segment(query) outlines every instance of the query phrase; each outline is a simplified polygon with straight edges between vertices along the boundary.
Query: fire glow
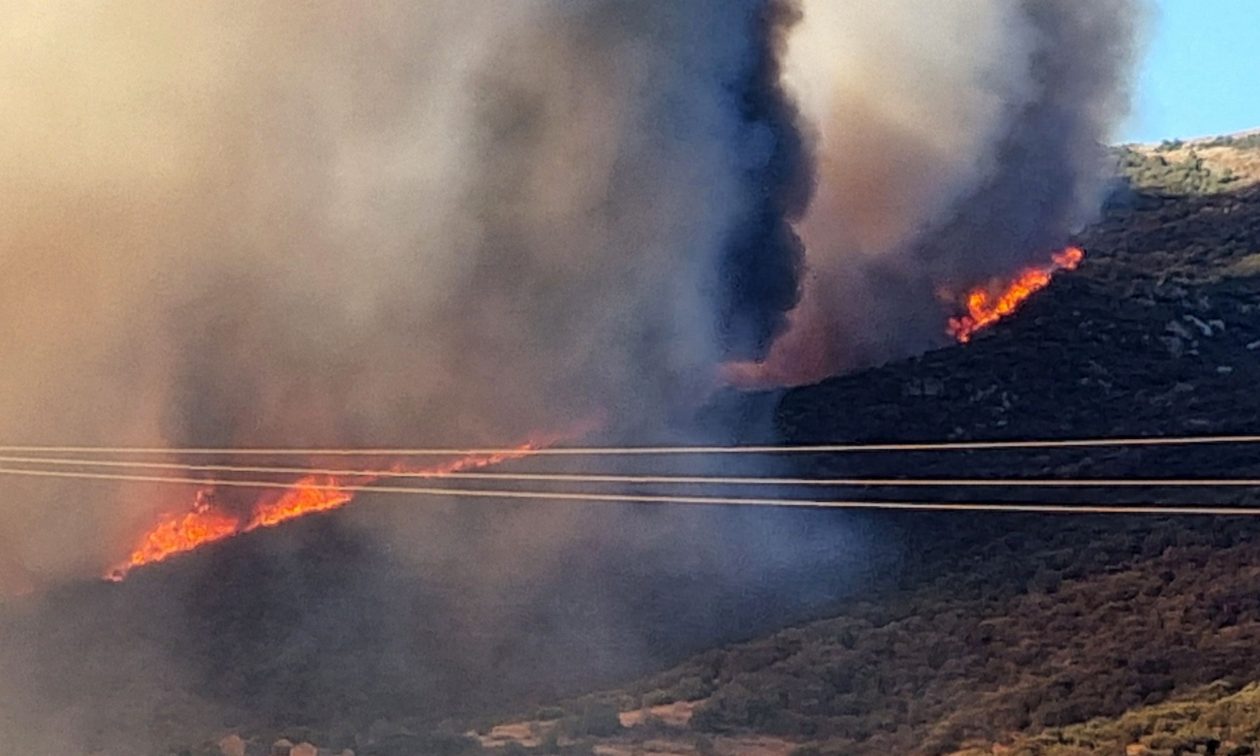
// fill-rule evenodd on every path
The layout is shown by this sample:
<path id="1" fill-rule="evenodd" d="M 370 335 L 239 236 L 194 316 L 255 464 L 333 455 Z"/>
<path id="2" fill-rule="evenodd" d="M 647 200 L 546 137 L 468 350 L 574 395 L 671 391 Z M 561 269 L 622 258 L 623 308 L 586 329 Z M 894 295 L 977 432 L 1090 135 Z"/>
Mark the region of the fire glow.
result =
<path id="1" fill-rule="evenodd" d="M 247 516 L 236 513 L 216 502 L 214 485 L 209 484 L 197 492 L 191 509 L 183 515 L 168 515 L 143 535 L 127 559 L 109 571 L 104 578 L 116 582 L 124 580 L 132 569 L 161 561 L 218 541 L 262 528 L 273 527 L 303 516 L 341 508 L 353 500 L 354 493 L 341 488 L 367 485 L 389 475 L 363 473 L 347 475 L 314 474 L 299 479 L 281 493 L 267 492 L 257 498 Z M 471 454 L 437 465 L 419 468 L 396 464 L 390 468 L 392 473 L 429 478 L 439 478 L 463 471 L 482 468 L 525 457 L 545 445 L 530 441 L 511 451 L 489 454 Z"/>
<path id="2" fill-rule="evenodd" d="M 1012 314 L 1032 295 L 1047 286 L 1058 271 L 1077 269 L 1084 257 L 1084 251 L 1077 247 L 1070 247 L 1052 255 L 1051 264 L 1026 268 L 1009 282 L 994 281 L 986 285 L 973 288 L 966 295 L 963 301 L 967 314 L 949 319 L 947 332 L 960 343 L 968 343 L 976 333 Z"/>

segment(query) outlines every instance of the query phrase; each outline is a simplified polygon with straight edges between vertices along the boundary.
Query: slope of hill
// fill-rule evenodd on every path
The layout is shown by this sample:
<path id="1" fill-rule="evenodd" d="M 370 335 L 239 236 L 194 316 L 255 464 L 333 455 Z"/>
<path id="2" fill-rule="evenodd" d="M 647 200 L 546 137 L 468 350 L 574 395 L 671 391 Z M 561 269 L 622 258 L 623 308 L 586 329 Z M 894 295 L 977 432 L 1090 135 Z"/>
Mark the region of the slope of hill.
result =
<path id="1" fill-rule="evenodd" d="M 1124 753 L 1128 756 L 1173 756 L 1177 754 L 1215 753 L 1221 756 L 1252 756 L 1260 746 L 1260 685 L 1254 683 L 1236 691 L 1226 684 L 1217 683 L 1171 701 L 1137 708 L 1115 718 L 1100 718 L 1081 724 L 1051 729 L 1032 737 L 1022 738 L 1011 744 L 970 749 L 958 756 L 987 756 L 997 751 L 1028 756 L 1071 756 L 1101 752 Z"/>
<path id="2" fill-rule="evenodd" d="M 1085 738 L 1074 727 L 1099 716 L 1104 731 L 1213 685 L 1226 696 L 1260 675 L 1260 603 L 1251 594 L 1260 566 L 1260 520 L 784 512 L 734 525 L 828 534 L 864 532 L 888 554 L 838 548 L 831 560 L 757 574 L 735 554 L 721 562 L 730 574 L 696 573 L 684 553 L 617 552 L 616 541 L 594 537 L 505 606 L 469 590 L 478 559 L 448 544 L 425 556 L 423 585 L 355 537 L 355 513 L 329 516 L 231 543 L 192 562 L 166 564 L 104 592 L 96 585 L 67 588 L 16 622 L 44 630 L 33 652 L 46 678 L 28 680 L 33 692 L 91 710 L 103 733 L 123 720 L 169 739 L 173 723 L 185 725 L 191 753 L 219 754 L 218 737 L 237 732 L 247 753 L 265 753 L 279 736 L 368 756 L 492 752 L 643 754 L 940 753 L 969 748 L 1042 748 L 1046 738 Z M 1131 188 L 1114 193 L 1104 218 L 1079 240 L 1089 253 L 1080 270 L 1062 275 L 1019 313 L 969 343 L 776 395 L 746 398 L 750 407 L 776 403 L 775 421 L 785 441 L 970 439 L 1256 432 L 1260 420 L 1260 189 L 1245 171 L 1251 146 L 1213 146 L 1238 154 L 1186 166 L 1151 147 L 1125 153 Z M 798 460 L 805 475 L 1260 477 L 1260 453 L 1241 447 L 966 453 L 945 457 L 880 454 Z M 1131 490 L 1120 501 L 1260 503 L 1249 490 Z M 145 692 L 126 670 L 167 665 L 176 656 L 192 680 L 171 680 L 169 691 Z M 984 498 L 1093 501 L 1109 492 L 1088 489 L 1036 493 L 1001 489 Z M 976 491 L 881 490 L 888 498 L 979 499 Z M 492 508 L 463 507 L 453 532 L 471 532 L 492 520 Z M 414 633 L 383 626 L 383 606 L 404 607 L 390 622 L 413 622 Z M 143 653 L 119 666 L 113 652 L 140 637 Z M 729 512 L 685 521 L 694 528 L 732 524 Z M 165 707 L 151 716 L 133 711 L 152 699 Z M 1242 730 L 1212 736 L 1244 747 Z M 1229 182 L 1216 171 L 1227 163 L 1240 167 Z M 92 647 L 92 656 L 66 657 L 65 649 Z M 608 692 L 573 698 L 576 692 L 621 684 Z M 101 702 L 84 691 L 122 691 Z M 836 489 L 835 496 L 871 496 L 869 491 Z M 67 605 L 84 610 L 62 623 Z M 1125 745 L 1145 743 L 1135 730 Z"/>
<path id="3" fill-rule="evenodd" d="M 1232 522 L 1200 531 L 1168 529 L 1121 535 L 1098 524 L 1075 533 L 1093 554 L 1082 558 L 1070 542 L 1054 552 L 1024 553 L 1015 534 L 1003 546 L 993 545 L 978 561 L 1035 560 L 1039 569 L 1019 590 L 1009 591 L 1010 583 L 977 577 L 960 586 L 962 571 L 921 587 L 849 607 L 837 617 L 780 632 L 765 639 L 701 655 L 674 670 L 608 696 L 574 702 L 572 710 L 580 713 L 602 702 L 627 711 L 644 710 L 613 742 L 670 743 L 647 753 L 693 752 L 695 742 L 711 741 L 719 752 L 741 753 L 720 747 L 723 738 L 776 737 L 785 746 L 780 752 L 851 754 L 947 753 L 1000 743 L 1041 748 L 1056 738 L 1071 743 L 1059 728 L 1097 716 L 1121 717 L 1175 697 L 1202 696 L 1201 687 L 1215 681 L 1220 691 L 1234 691 L 1260 673 L 1260 600 L 1252 590 L 1260 571 L 1260 538 L 1252 527 L 1236 533 Z M 1094 740 L 1125 735 L 1120 748 L 1140 739 L 1126 730 L 1096 726 Z M 1197 735 L 1255 743 L 1240 733 L 1208 728 L 1204 719 Z M 662 716 L 675 701 L 684 701 L 687 716 L 670 721 Z M 655 726 L 635 731 L 655 714 Z M 1115 564 L 1119 554 L 1127 556 L 1127 565 Z"/>
<path id="4" fill-rule="evenodd" d="M 833 618 L 792 628 L 758 641 L 707 653 L 652 679 L 570 705 L 576 711 L 597 703 L 650 713 L 686 701 L 687 717 L 622 731 L 606 743 L 612 753 L 637 743 L 641 753 L 737 753 L 723 737 L 775 736 L 783 752 L 851 754 L 950 753 L 1093 753 L 1252 752 L 1254 720 L 1243 715 L 1255 689 L 1232 693 L 1260 676 L 1260 605 L 1253 593 L 1260 566 L 1260 524 L 1248 519 L 1201 520 L 937 515 L 887 518 L 908 550 L 895 590 L 841 608 Z M 1116 192 L 1103 219 L 1081 238 L 1089 257 L 1078 273 L 1064 275 L 1018 314 L 970 344 L 787 392 L 779 404 L 778 423 L 788 441 L 974 439 L 1256 432 L 1260 404 L 1260 194 L 1253 169 L 1260 147 L 1244 140 L 1193 148 L 1209 157 L 1187 166 L 1180 147 L 1134 150 L 1125 157 L 1130 189 Z M 916 460 L 914 476 L 1260 476 L 1260 455 L 1248 447 L 973 453 Z M 1258 503 L 1257 493 L 1238 489 L 1179 491 L 1128 490 L 1120 501 Z M 905 474 L 905 457 L 865 455 L 859 460 L 806 460 L 807 474 Z M 1085 502 L 1116 494 L 1089 489 L 1053 493 L 1054 499 Z M 1001 499 L 1048 498 L 1003 489 Z M 945 491 L 944 498 L 975 499 L 976 491 Z M 1209 713 L 1188 719 L 1186 706 Z M 1234 178 L 1219 181 L 1226 165 Z"/>

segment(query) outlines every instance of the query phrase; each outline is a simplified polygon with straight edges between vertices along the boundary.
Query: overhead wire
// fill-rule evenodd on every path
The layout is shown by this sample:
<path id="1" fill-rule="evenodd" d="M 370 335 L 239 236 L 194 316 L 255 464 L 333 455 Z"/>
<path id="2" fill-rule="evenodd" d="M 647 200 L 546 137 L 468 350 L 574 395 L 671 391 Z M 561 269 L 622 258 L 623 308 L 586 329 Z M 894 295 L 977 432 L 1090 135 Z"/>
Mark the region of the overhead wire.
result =
<path id="1" fill-rule="evenodd" d="M 1260 435 L 1218 435 L 1214 436 L 1102 437 L 1055 439 L 880 443 L 842 443 L 787 445 L 679 446 L 600 446 L 480 447 L 357 448 L 281 447 L 158 447 L 0 445 L 0 453 L 33 454 L 163 455 L 176 453 L 184 455 L 271 456 L 454 456 L 516 454 L 526 451 L 532 456 L 702 455 L 741 454 L 799 454 L 942 451 L 1111 447 L 1116 446 L 1139 447 L 1240 444 L 1260 444 Z"/>
<path id="2" fill-rule="evenodd" d="M 675 475 L 607 474 L 591 473 L 544 473 L 336 468 L 302 466 L 228 465 L 16 456 L 0 455 L 0 464 L 10 464 L 167 470 L 240 474 L 283 475 L 309 475 L 409 479 L 456 479 L 518 482 L 592 483 L 640 485 L 828 487 L 1020 487 L 1045 488 L 1071 487 L 1142 488 L 1163 487 L 1260 488 L 1260 478 L 1145 478 L 1139 479 L 1105 478 L 828 478 L 761 476 Z"/>
<path id="3" fill-rule="evenodd" d="M 301 483 L 303 489 L 348 493 L 370 492 L 375 494 L 475 498 L 597 502 L 604 503 L 774 507 L 787 508 L 987 512 L 994 513 L 1011 513 L 1140 515 L 1260 516 L 1260 507 L 1237 507 L 1210 505 L 1130 505 L 999 502 L 947 502 L 803 499 L 774 497 L 745 497 L 538 491 L 503 489 L 465 489 L 450 487 L 421 487 L 377 485 Z M 256 489 L 290 490 L 296 487 L 291 483 L 230 479 L 206 480 L 194 477 L 145 475 L 55 470 L 37 470 L 0 467 L 0 475 L 28 476 L 45 478 L 234 487 Z"/>

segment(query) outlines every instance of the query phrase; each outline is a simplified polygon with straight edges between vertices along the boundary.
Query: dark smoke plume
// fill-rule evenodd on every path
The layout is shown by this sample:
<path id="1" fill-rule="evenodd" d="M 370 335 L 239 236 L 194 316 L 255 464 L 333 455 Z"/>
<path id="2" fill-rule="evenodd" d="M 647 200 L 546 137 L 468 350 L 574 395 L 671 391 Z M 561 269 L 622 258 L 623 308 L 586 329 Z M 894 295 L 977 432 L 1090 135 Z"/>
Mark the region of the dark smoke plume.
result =
<path id="1" fill-rule="evenodd" d="M 820 182 L 818 196 L 800 226 L 808 247 L 804 299 L 792 316 L 792 327 L 763 365 L 743 366 L 746 381 L 804 383 L 845 369 L 902 356 L 946 343 L 942 324 L 949 312 L 936 301 L 942 287 L 956 291 L 1046 260 L 1097 211 L 1106 166 L 1103 146 L 1126 109 L 1128 82 L 1142 7 L 1138 0 L 951 0 L 934 3 L 808 0 L 788 53 L 788 80 L 801 97 L 806 116 L 820 126 Z"/>

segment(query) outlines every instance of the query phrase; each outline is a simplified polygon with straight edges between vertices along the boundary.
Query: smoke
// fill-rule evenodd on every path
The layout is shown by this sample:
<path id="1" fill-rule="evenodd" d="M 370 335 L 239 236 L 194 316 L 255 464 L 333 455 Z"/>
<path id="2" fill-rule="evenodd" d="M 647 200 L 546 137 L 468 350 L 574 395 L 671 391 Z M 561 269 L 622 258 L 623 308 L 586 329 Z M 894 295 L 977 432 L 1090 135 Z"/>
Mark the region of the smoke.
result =
<path id="1" fill-rule="evenodd" d="M 5 354 L 20 356 L 0 380 L 0 426 L 6 439 L 20 443 L 191 445 L 505 444 L 602 416 L 614 426 L 660 426 L 703 397 L 722 358 L 762 356 L 794 304 L 801 248 L 789 222 L 803 211 L 811 188 L 810 160 L 779 82 L 778 54 L 796 17 L 790 4 L 776 0 L 569 3 L 556 1 L 329 4 L 236 2 L 205 5 L 116 1 L 82 8 L 9 2 L 1 14 L 0 63 L 13 72 L 0 86 L 11 113 L 2 128 L 3 213 Z M 106 548 L 116 556 L 140 523 L 190 496 L 164 491 L 59 486 L 15 484 L 0 517 L 0 529 L 20 534 L 21 561 L 38 574 L 97 570 Z"/>
<path id="2" fill-rule="evenodd" d="M 795 304 L 802 246 L 792 227 L 810 197 L 812 159 L 780 80 L 779 59 L 797 15 L 787 0 L 529 0 L 219 3 L 112 0 L 88 5 L 17 0 L 0 10 L 0 96 L 8 106 L 0 134 L 0 281 L 0 343 L 11 364 L 0 375 L 0 435 L 7 443 L 162 446 L 504 445 L 600 417 L 621 439 L 662 432 L 708 395 L 721 360 L 763 356 Z M 275 705 L 279 689 L 302 705 L 325 705 L 329 698 L 294 696 L 289 681 L 317 678 L 342 697 L 359 650 L 415 647 L 408 635 L 426 617 L 392 592 L 413 584 L 359 574 L 360 557 L 338 552 L 331 562 L 355 573 L 325 595 L 307 585 L 327 538 L 308 537 L 301 560 L 268 553 L 245 578 L 232 562 L 214 562 L 190 589 L 176 577 L 103 591 L 97 584 L 51 589 L 68 577 L 93 578 L 119 559 L 160 513 L 186 511 L 192 490 L 7 479 L 0 517 L 4 580 L 47 590 L 30 622 L 0 623 L 0 736 L 40 752 L 76 752 L 144 739 L 146 723 L 198 727 L 244 693 Z M 350 528 L 383 555 L 425 553 L 448 541 L 454 554 L 441 565 L 414 566 L 437 584 L 468 582 L 459 600 L 448 597 L 437 615 L 486 627 L 506 627 L 501 594 L 569 575 L 559 567 L 579 549 L 700 553 L 707 592 L 720 588 L 721 535 L 692 516 L 582 513 L 406 507 Z M 398 632 L 349 641 L 367 617 Z M 465 659 L 466 635 L 451 633 L 449 653 Z M 409 684 L 433 686 L 422 661 Z M 580 625 L 593 639 L 608 628 L 593 619 Z M 628 650 L 599 669 L 639 657 Z"/>
<path id="3" fill-rule="evenodd" d="M 1050 252 L 1089 212 L 1099 141 L 1122 106 L 1133 2 L 949 0 L 924 13 L 921 3 L 848 0 L 453 0 L 302 3 L 11 0 L 0 7 L 0 192 L 0 322 L 6 369 L 0 372 L 0 436 L 10 443 L 163 446 L 502 445 L 600 417 L 620 439 L 667 432 L 711 393 L 718 365 L 735 360 L 777 381 L 798 381 L 938 343 L 943 323 L 935 289 L 1006 271 Z M 504 509 L 471 513 L 464 507 L 346 517 L 391 563 L 458 586 L 436 606 L 365 620 L 411 582 L 378 582 L 368 567 L 346 577 L 307 540 L 294 549 L 294 574 L 267 581 L 230 560 L 168 597 L 169 582 L 55 600 L 109 617 L 152 591 L 160 620 L 129 616 L 101 640 L 76 619 L 46 638 L 35 620 L 0 659 L 0 735 L 30 735 L 27 697 L 6 680 L 33 680 L 25 655 L 52 665 L 41 686 L 80 701 L 44 723 L 49 734 L 120 727 L 93 696 L 135 676 L 129 694 L 137 712 L 154 700 L 197 711 L 190 678 L 211 677 L 222 702 L 241 690 L 275 694 L 254 669 L 224 671 L 217 657 L 201 669 L 153 638 L 153 626 L 235 654 L 231 621 L 269 623 L 256 652 L 286 674 L 319 665 L 326 648 L 413 647 L 406 633 L 429 614 L 478 627 L 504 627 L 503 593 L 627 563 L 694 576 L 700 596 L 803 564 L 802 522 L 723 516 L 721 529 L 693 514 Z M 159 513 L 186 509 L 192 491 L 8 479 L 0 506 L 0 578 L 23 591 L 102 572 Z M 577 622 L 555 608 L 553 639 L 610 638 L 623 619 L 625 590 L 660 585 L 630 572 L 591 603 L 599 616 Z M 652 648 L 650 627 L 595 667 L 621 674 Z M 331 599 L 303 580 L 312 564 L 344 581 Z M 678 589 L 676 618 L 705 606 Z M 311 606 L 315 616 L 290 622 L 286 613 Z"/>
<path id="4" fill-rule="evenodd" d="M 1010 275 L 1030 263 L 1044 264 L 1096 211 L 1106 168 L 1104 145 L 1128 106 L 1127 87 L 1142 7 L 1138 0 L 1021 0 L 945 0 L 926 11 L 921 3 L 905 0 L 892 2 L 804 0 L 802 22 L 793 33 L 786 56 L 786 80 L 819 137 L 818 192 L 799 228 L 808 248 L 802 303 L 791 315 L 791 328 L 763 364 L 737 366 L 736 376 L 750 382 L 805 383 L 844 370 L 921 351 L 945 343 L 942 324 L 949 313 L 937 301 L 941 289 L 959 291 L 993 277 Z"/>
<path id="5" fill-rule="evenodd" d="M 1041 261 L 1090 215 L 1101 172 L 1101 144 L 1123 107 L 1139 1 L 947 0 L 925 14 L 917 2 L 787 0 L 463 3 L 425 3 L 378 2 L 359 10 L 335 4 L 181 4 L 105 2 L 86 12 L 34 2 L 9 3 L 1 12 L 0 63 L 13 72 L 0 85 L 11 112 L 0 129 L 0 180 L 7 198 L 0 229 L 5 354 L 20 355 L 0 377 L 0 426 L 6 439 L 32 443 L 186 445 L 504 444 L 599 417 L 628 433 L 665 426 L 702 400 L 723 360 L 754 381 L 795 383 L 943 343 L 941 292 Z M 0 516 L 0 535 L 16 544 L 11 561 L 37 576 L 94 571 L 158 511 L 190 493 L 14 482 Z"/>

